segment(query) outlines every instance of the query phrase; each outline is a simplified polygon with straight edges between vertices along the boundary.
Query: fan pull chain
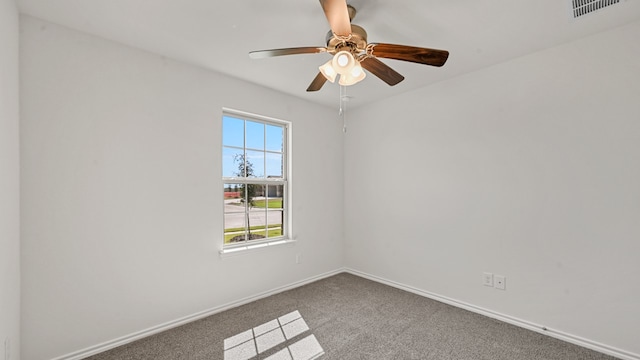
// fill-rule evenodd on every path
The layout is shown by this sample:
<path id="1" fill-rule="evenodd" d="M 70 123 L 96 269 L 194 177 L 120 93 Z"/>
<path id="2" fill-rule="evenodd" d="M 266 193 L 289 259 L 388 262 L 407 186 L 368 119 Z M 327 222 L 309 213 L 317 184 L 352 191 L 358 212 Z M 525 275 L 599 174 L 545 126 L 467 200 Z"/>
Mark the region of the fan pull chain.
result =
<path id="1" fill-rule="evenodd" d="M 347 120 L 346 107 L 348 99 L 346 86 L 340 86 L 340 105 L 339 116 L 342 117 L 343 123 L 343 133 L 347 133 Z"/>

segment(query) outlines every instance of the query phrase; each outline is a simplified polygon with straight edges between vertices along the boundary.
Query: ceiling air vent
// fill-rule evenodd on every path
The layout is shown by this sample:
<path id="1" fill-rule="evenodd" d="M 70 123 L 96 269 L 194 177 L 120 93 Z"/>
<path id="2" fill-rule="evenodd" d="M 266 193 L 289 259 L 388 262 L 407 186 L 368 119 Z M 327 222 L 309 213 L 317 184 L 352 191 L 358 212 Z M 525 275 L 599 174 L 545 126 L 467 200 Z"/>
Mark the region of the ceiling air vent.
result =
<path id="1" fill-rule="evenodd" d="M 620 3 L 620 0 L 571 0 L 572 4 L 572 8 L 573 18 L 578 18 L 589 13 L 597 11 L 606 7 Z"/>

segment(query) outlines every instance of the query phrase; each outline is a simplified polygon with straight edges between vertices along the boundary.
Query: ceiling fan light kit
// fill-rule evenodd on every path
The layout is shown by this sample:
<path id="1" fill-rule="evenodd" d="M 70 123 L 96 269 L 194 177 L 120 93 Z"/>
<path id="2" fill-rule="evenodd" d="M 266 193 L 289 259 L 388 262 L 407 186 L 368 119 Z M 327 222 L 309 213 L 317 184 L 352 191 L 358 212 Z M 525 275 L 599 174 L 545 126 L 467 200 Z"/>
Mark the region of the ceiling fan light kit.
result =
<path id="1" fill-rule="evenodd" d="M 348 72 L 340 75 L 339 84 L 343 86 L 348 86 L 353 85 L 361 81 L 366 77 L 366 73 L 362 69 L 361 65 L 357 62 L 352 69 Z"/>
<path id="2" fill-rule="evenodd" d="M 349 86 L 354 84 L 363 80 L 366 76 L 359 61 L 355 58 L 351 52 L 343 50 L 335 54 L 333 58 L 323 65 L 319 67 L 320 72 L 324 75 L 326 79 L 333 83 L 339 73 L 340 76 L 339 85 Z"/>
<path id="3" fill-rule="evenodd" d="M 336 71 L 338 73 L 342 75 L 347 74 L 355 65 L 355 59 L 353 55 L 348 51 L 342 50 L 335 54 L 332 61 L 332 65 Z"/>
<path id="4" fill-rule="evenodd" d="M 319 67 L 320 73 L 328 80 L 332 83 L 334 83 L 336 78 L 338 74 L 332 65 L 333 59 L 332 59 L 328 61 L 323 65 Z"/>
<path id="5" fill-rule="evenodd" d="M 351 23 L 356 13 L 356 9 L 347 4 L 345 0 L 319 0 L 331 29 L 326 36 L 326 47 L 308 47 L 290 48 L 253 51 L 249 53 L 250 57 L 255 59 L 285 55 L 321 53 L 325 52 L 333 55 L 332 59 L 319 67 L 319 72 L 306 91 L 319 91 L 327 80 L 333 83 L 340 74 L 339 84 L 343 86 L 353 85 L 363 80 L 366 76 L 364 69 L 370 72 L 392 87 L 405 79 L 403 76 L 382 62 L 377 58 L 386 58 L 440 67 L 445 63 L 449 56 L 449 51 L 392 44 L 376 43 L 367 43 L 367 32 L 361 27 Z"/>

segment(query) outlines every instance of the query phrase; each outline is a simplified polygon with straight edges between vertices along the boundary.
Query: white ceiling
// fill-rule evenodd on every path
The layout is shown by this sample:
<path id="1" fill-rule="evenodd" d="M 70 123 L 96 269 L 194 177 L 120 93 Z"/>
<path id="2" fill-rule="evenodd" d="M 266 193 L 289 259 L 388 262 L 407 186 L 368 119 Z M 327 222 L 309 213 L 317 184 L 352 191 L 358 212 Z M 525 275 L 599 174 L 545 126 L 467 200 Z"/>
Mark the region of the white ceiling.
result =
<path id="1" fill-rule="evenodd" d="M 24 0 L 18 0 L 21 12 L 36 17 L 189 63 L 217 71 L 321 104 L 336 108 L 339 96 L 339 85 L 328 83 L 318 92 L 308 94 L 305 90 L 318 71 L 317 67 L 329 59 L 329 54 L 295 55 L 256 60 L 249 59 L 248 51 L 265 49 L 306 46 L 324 46 L 325 36 L 329 28 L 318 0 Z M 357 107 L 382 98 L 396 95 L 462 74 L 499 63 L 640 19 L 640 1 L 628 0 L 575 20 L 570 17 L 570 0 L 350 0 L 358 12 L 353 22 L 365 28 L 371 42 L 393 43 L 448 50 L 451 54 L 446 65 L 440 68 L 386 59 L 382 60 L 407 78 L 400 84 L 390 87 L 370 74 L 364 81 L 348 88 L 348 95 L 353 96 L 350 107 Z"/>

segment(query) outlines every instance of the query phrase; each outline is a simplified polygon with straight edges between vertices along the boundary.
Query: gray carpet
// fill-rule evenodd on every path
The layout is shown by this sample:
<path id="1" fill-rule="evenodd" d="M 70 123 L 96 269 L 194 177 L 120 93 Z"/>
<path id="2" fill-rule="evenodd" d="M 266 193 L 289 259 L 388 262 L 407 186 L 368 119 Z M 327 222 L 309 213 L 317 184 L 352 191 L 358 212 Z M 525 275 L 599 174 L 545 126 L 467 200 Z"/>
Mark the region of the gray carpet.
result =
<path id="1" fill-rule="evenodd" d="M 345 273 L 344 273 L 232 309 L 88 358 L 93 360 L 116 359 L 152 359 L 156 360 L 205 359 L 230 359 L 233 351 L 242 350 L 227 340 L 227 352 L 225 357 L 225 339 L 237 339 L 239 334 L 254 334 L 255 339 L 243 344 L 260 350 L 257 330 L 251 330 L 271 323 L 280 338 L 283 330 L 286 340 L 254 356 L 240 351 L 240 358 L 257 359 L 298 359 L 295 347 L 313 335 L 324 352 L 318 359 L 360 359 L 509 360 L 541 359 L 548 360 L 610 360 L 615 358 L 413 294 Z M 286 330 L 288 319 L 280 317 L 297 311 L 308 330 L 288 336 Z"/>

